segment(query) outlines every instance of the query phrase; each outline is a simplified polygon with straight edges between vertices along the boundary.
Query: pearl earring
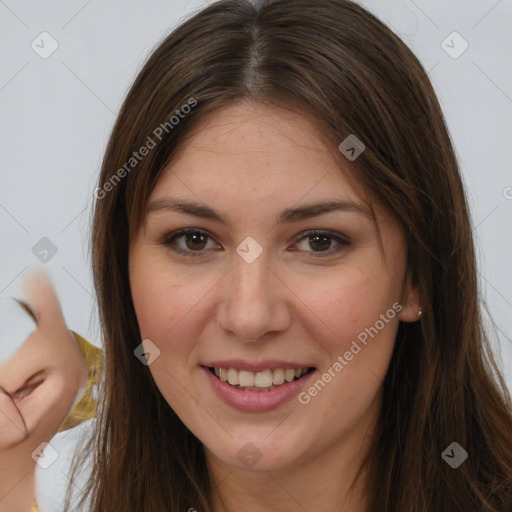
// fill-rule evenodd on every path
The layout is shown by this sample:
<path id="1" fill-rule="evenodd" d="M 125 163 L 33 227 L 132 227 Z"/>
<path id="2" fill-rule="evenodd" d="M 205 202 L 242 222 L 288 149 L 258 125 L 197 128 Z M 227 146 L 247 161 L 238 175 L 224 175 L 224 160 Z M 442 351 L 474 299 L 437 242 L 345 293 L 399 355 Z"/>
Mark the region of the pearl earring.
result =
<path id="1" fill-rule="evenodd" d="M 422 308 L 420 307 L 418 312 L 417 314 L 418 318 L 421 318 L 422 314 Z"/>

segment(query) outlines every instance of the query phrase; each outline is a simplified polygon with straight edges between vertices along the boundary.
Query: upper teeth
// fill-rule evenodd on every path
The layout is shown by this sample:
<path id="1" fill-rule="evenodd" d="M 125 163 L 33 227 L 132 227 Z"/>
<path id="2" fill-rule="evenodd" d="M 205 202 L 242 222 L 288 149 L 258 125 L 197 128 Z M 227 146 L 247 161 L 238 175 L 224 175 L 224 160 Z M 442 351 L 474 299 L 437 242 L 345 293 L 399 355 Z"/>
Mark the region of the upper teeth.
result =
<path id="1" fill-rule="evenodd" d="M 220 378 L 223 382 L 227 381 L 230 385 L 246 387 L 256 387 L 265 388 L 274 385 L 282 385 L 285 381 L 290 382 L 306 373 L 308 369 L 307 367 L 295 369 L 291 369 L 277 368 L 272 370 L 268 369 L 261 371 L 255 372 L 244 370 L 239 370 L 232 368 L 222 368 L 214 367 L 215 375 Z"/>

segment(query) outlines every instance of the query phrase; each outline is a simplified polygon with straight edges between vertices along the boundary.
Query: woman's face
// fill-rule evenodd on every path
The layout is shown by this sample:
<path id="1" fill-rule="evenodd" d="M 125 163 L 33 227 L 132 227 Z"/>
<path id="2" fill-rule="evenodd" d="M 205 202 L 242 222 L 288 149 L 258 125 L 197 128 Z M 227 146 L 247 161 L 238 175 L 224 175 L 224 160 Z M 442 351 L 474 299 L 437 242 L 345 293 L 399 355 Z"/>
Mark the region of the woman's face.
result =
<path id="1" fill-rule="evenodd" d="M 277 107 L 234 104 L 206 116 L 181 148 L 181 152 L 161 176 L 150 196 L 145 224 L 130 244 L 130 279 L 132 294 L 145 351 L 150 354 L 150 371 L 167 402 L 206 447 L 208 457 L 233 467 L 269 470 L 306 462 L 335 445 L 360 443 L 362 433 L 375 420 L 380 407 L 381 387 L 391 356 L 399 320 L 416 321 L 419 303 L 407 276 L 405 239 L 398 223 L 374 203 L 380 234 L 367 208 L 347 177 L 349 163 L 326 147 L 319 132 L 307 118 Z M 297 376 L 303 367 L 309 372 L 290 383 L 286 380 Z M 177 233 L 191 228 L 192 234 Z M 321 207 L 336 202 L 338 207 Z"/>

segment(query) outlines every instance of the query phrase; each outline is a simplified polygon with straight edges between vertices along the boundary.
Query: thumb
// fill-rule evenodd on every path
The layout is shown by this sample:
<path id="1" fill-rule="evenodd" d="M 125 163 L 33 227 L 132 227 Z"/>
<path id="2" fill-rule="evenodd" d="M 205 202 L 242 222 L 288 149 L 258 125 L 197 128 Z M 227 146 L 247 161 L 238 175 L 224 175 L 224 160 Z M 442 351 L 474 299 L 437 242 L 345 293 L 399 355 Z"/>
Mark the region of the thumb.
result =
<path id="1" fill-rule="evenodd" d="M 38 325 L 56 326 L 60 323 L 66 324 L 59 302 L 53 287 L 48 277 L 42 270 L 39 269 L 32 272 L 27 278 L 25 284 L 25 290 L 28 304 L 35 314 Z"/>

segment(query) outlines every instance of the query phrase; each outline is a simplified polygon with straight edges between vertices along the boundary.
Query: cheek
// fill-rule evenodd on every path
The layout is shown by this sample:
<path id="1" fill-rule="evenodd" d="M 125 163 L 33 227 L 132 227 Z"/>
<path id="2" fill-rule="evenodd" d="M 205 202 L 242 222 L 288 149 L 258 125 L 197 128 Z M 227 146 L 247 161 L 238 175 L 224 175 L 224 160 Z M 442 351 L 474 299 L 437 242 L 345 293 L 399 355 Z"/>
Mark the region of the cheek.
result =
<path id="1" fill-rule="evenodd" d="M 133 302 L 142 339 L 148 338 L 153 340 L 159 337 L 165 326 L 168 330 L 172 324 L 173 317 L 178 315 L 176 308 L 177 304 L 175 300 L 175 294 L 176 290 L 162 263 L 150 257 L 150 252 L 137 244 L 130 254 L 129 267 L 130 285 Z"/>
<path id="2" fill-rule="evenodd" d="M 301 404 L 310 404 L 312 414 L 323 414 L 326 422 L 332 425 L 349 425 L 363 415 L 377 397 L 378 391 L 389 364 L 394 345 L 401 307 L 398 302 L 400 286 L 394 275 L 389 275 L 381 265 L 367 265 L 336 273 L 329 279 L 329 283 L 310 281 L 300 292 L 305 301 L 317 315 L 310 315 L 311 335 L 327 355 L 318 377 L 323 383 L 317 381 L 298 398 Z"/>
<path id="3" fill-rule="evenodd" d="M 180 366 L 189 355 L 193 354 L 196 338 L 208 316 L 204 314 L 205 295 L 215 286 L 216 280 L 211 276 L 202 276 L 187 272 L 180 272 L 167 261 L 155 258 L 144 266 L 137 263 L 143 259 L 135 256 L 130 263 L 130 282 L 132 297 L 142 340 L 149 339 L 160 349 L 160 362 L 175 369 Z"/>
<path id="4" fill-rule="evenodd" d="M 183 286 L 175 283 L 171 276 L 162 276 L 152 273 L 148 273 L 147 277 L 142 279 L 136 277 L 132 282 L 132 297 L 142 338 L 148 338 L 155 342 L 166 343 L 179 331 L 183 330 L 183 325 L 187 324 L 187 327 L 193 326 L 201 307 L 200 301 L 205 295 L 200 286 Z"/>
<path id="5" fill-rule="evenodd" d="M 397 287 L 393 280 L 383 272 L 370 272 L 366 269 L 352 268 L 348 271 L 335 273 L 326 280 L 307 280 L 302 287 L 297 289 L 297 294 L 309 308 L 310 328 L 315 334 L 315 339 L 320 340 L 325 349 L 332 355 L 345 352 L 350 349 L 353 340 L 364 340 L 366 332 L 377 324 L 377 329 L 381 338 L 394 338 L 394 333 L 398 320 L 398 316 L 393 306 L 399 296 Z M 384 324 L 381 315 L 385 317 Z"/>

